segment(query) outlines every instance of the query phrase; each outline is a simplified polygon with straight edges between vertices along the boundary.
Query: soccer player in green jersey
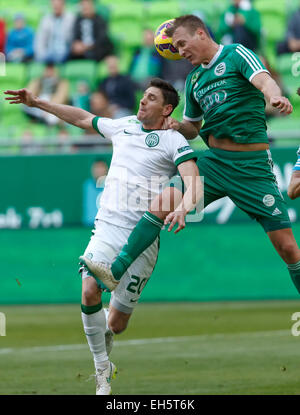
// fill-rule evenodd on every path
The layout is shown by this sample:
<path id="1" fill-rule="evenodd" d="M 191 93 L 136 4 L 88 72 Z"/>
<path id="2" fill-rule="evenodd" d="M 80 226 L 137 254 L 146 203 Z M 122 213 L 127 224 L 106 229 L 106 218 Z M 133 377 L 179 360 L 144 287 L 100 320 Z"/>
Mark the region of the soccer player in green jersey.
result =
<path id="1" fill-rule="evenodd" d="M 293 169 L 293 171 L 290 182 L 288 188 L 288 196 L 293 200 L 299 197 L 300 197 L 300 146 L 297 153 L 298 157 L 298 158 L 296 163 Z M 300 88 L 298 88 L 297 93 L 300 97 Z"/>
<path id="2" fill-rule="evenodd" d="M 200 133 L 209 149 L 200 156 L 197 163 L 201 176 L 204 176 L 204 207 L 217 199 L 227 196 L 240 208 L 263 227 L 276 250 L 286 264 L 296 288 L 300 293 L 300 251 L 293 235 L 285 201 L 282 196 L 273 173 L 273 165 L 266 132 L 265 111 L 265 99 L 282 114 L 290 114 L 293 109 L 288 99 L 283 96 L 280 89 L 256 54 L 240 44 L 224 46 L 214 42 L 202 20 L 192 14 L 175 18 L 174 25 L 166 30 L 166 34 L 173 38 L 173 43 L 183 57 L 192 63 L 195 67 L 188 76 L 186 82 L 186 102 L 182 123 L 170 118 L 166 119 L 165 128 L 173 128 L 181 133 L 188 139 L 193 139 Z M 143 217 L 137 225 L 119 255 L 110 267 L 99 264 L 94 264 L 92 272 L 108 285 L 119 280 L 126 269 L 145 248 L 150 245 L 160 232 L 159 228 L 152 224 L 155 233 L 145 232 L 147 219 Z M 170 223 L 169 230 L 178 222 L 177 232 L 186 226 L 180 219 L 178 209 L 167 215 L 162 215 L 156 207 L 160 204 L 155 200 L 149 212 Z M 158 202 L 163 203 L 165 195 L 163 191 Z"/>

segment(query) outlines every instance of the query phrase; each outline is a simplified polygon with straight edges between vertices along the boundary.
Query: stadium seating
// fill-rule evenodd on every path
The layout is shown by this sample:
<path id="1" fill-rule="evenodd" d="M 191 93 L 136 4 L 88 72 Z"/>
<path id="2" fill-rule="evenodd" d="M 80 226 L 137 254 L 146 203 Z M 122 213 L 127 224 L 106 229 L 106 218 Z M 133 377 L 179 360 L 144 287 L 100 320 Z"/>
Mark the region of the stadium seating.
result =
<path id="1" fill-rule="evenodd" d="M 127 47 L 135 47 L 140 45 L 142 37 L 143 24 L 144 8 L 143 4 L 138 2 L 134 2 L 130 1 L 132 2 L 128 2 L 117 4 L 113 3 L 111 7 L 110 13 L 110 20 L 109 29 L 112 36 L 115 40 L 118 49 L 121 49 L 120 45 Z"/>
<path id="2" fill-rule="evenodd" d="M 179 15 L 180 15 L 180 9 L 178 1 L 157 2 L 153 1 L 153 2 L 146 3 L 145 12 L 147 22 L 147 26 L 151 28 L 152 30 L 156 30 L 159 25 L 163 22 L 167 20 L 171 19 Z"/>
<path id="3" fill-rule="evenodd" d="M 70 82 L 71 93 L 76 90 L 76 86 L 79 81 L 85 80 L 89 85 L 92 90 L 94 88 L 98 73 L 98 65 L 95 61 L 83 60 L 73 60 L 75 61 L 70 61 L 61 66 L 61 76 L 66 79 Z"/>
<path id="4" fill-rule="evenodd" d="M 230 0 L 163 0 L 113 0 L 95 0 L 97 12 L 108 20 L 109 30 L 116 47 L 116 52 L 120 58 L 120 69 L 122 73 L 127 73 L 134 49 L 141 45 L 143 28 L 149 27 L 155 30 L 160 23 L 181 14 L 195 13 L 203 17 L 216 35 L 217 33 L 221 15 L 226 7 L 230 4 Z M 298 76 L 297 62 L 292 60 L 292 55 L 284 55 L 277 57 L 275 51 L 276 43 L 284 37 L 288 18 L 295 9 L 299 8 L 299 0 L 254 0 L 253 4 L 260 13 L 263 27 L 262 42 L 262 52 L 267 58 L 269 62 L 278 72 L 294 107 L 294 113 L 290 123 L 285 123 L 285 131 L 291 125 L 291 129 L 295 127 L 293 120 L 300 116 L 300 100 L 295 91 L 300 85 L 300 76 Z M 13 0 L 8 4 L 7 0 L 0 0 L 1 13 L 7 24 L 8 29 L 12 28 L 14 15 L 20 12 L 24 14 L 28 24 L 35 29 L 39 26 L 40 18 L 51 10 L 49 1 L 42 2 L 38 0 Z M 88 81 L 91 89 L 95 88 L 97 81 L 107 75 L 106 63 L 98 63 L 87 61 L 71 61 L 59 67 L 60 74 L 69 80 L 71 93 L 75 91 L 77 82 L 83 79 Z M 0 77 L 0 90 L 22 88 L 32 79 L 39 77 L 42 73 L 44 65 L 33 62 L 28 64 L 7 64 L 5 77 Z M 8 134 L 14 136 L 27 129 L 29 122 L 19 106 L 10 105 L 0 98 L 0 124 L 3 137 Z M 67 9 L 76 14 L 79 9 L 79 0 L 66 0 Z M 33 134 L 42 139 L 49 130 L 43 126 L 32 127 Z M 174 115 L 180 119 L 183 103 L 176 110 Z M 79 129 L 69 129 L 70 135 L 80 134 Z M 55 134 L 56 129 L 51 129 L 51 134 Z M 286 120 L 279 118 L 279 123 Z"/>

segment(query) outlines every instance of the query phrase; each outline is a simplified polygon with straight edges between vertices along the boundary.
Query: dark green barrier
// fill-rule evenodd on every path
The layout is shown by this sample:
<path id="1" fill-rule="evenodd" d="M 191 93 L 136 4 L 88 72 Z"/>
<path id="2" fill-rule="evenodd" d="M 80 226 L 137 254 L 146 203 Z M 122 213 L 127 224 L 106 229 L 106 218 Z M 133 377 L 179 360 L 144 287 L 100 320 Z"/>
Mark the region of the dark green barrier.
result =
<path id="1" fill-rule="evenodd" d="M 109 164 L 112 154 L 100 154 L 78 155 L 47 156 L 0 157 L 0 185 L 2 197 L 0 199 L 0 228 L 17 229 L 21 227 L 28 228 L 43 228 L 69 226 L 77 226 L 86 223 L 92 224 L 93 218 L 96 211 L 95 194 L 96 189 L 91 176 L 91 167 L 96 159 L 100 159 Z M 205 223 L 220 223 L 249 221 L 248 216 L 238 209 L 226 198 L 216 202 L 208 207 L 205 216 Z M 296 160 L 296 148 L 292 149 L 276 149 L 272 150 L 276 173 L 281 191 L 285 197 L 293 165 Z M 300 201 L 291 202 L 288 198 L 291 220 L 299 220 Z M 87 214 L 82 206 L 88 206 L 89 214 L 89 219 L 84 220 Z M 90 195 L 88 203 L 86 194 Z"/>
<path id="2" fill-rule="evenodd" d="M 300 298 L 292 283 L 285 265 L 277 255 L 267 237 L 259 225 L 253 222 L 246 224 L 207 225 L 197 224 L 188 224 L 185 230 L 176 235 L 163 231 L 161 235 L 161 247 L 157 265 L 149 282 L 143 291 L 141 301 L 193 301 L 261 299 L 277 299 Z M 78 273 L 78 256 L 84 251 L 90 236 L 90 230 L 82 228 L 44 229 L 1 230 L 0 235 L 0 260 L 1 266 L 0 289 L 0 304 L 53 303 L 76 302 L 80 314 L 81 279 Z M 296 237 L 300 242 L 300 224 L 295 224 L 294 231 Z"/>

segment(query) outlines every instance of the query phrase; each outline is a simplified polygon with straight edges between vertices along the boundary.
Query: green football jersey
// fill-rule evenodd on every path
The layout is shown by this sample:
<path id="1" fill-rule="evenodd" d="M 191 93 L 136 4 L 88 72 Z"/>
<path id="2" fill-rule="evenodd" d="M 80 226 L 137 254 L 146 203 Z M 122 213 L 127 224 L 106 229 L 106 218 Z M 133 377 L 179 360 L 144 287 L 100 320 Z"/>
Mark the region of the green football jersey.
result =
<path id="1" fill-rule="evenodd" d="M 268 72 L 256 54 L 239 43 L 225 46 L 220 45 L 218 52 L 208 65 L 201 64 L 193 69 L 187 77 L 185 94 L 186 98 L 183 118 L 190 121 L 197 121 L 204 119 L 204 124 L 200 132 L 201 137 L 208 143 L 208 138 L 211 133 L 216 139 L 229 138 L 238 143 L 253 143 L 268 142 L 265 114 L 265 102 L 263 93 L 253 86 L 251 81 L 255 75 L 261 72 Z"/>

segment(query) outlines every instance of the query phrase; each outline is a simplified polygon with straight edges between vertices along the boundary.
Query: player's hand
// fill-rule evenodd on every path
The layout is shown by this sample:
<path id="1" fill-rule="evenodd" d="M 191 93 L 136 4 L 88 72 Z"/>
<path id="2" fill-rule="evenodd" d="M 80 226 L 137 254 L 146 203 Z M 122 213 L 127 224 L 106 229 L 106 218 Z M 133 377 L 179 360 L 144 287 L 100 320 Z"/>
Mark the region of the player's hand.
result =
<path id="1" fill-rule="evenodd" d="M 176 230 L 174 232 L 175 234 L 179 232 L 181 230 L 185 228 L 185 220 L 186 212 L 184 211 L 172 211 L 165 219 L 164 224 L 166 225 L 170 224 L 168 230 L 170 233 L 177 222 L 178 226 Z"/>
<path id="2" fill-rule="evenodd" d="M 280 113 L 289 114 L 291 114 L 293 110 L 293 108 L 290 102 L 286 97 L 280 96 L 275 96 L 277 97 L 272 97 L 270 100 L 270 104 L 274 107 L 280 110 Z"/>
<path id="3" fill-rule="evenodd" d="M 165 130 L 169 129 L 173 129 L 177 131 L 179 130 L 180 126 L 180 122 L 171 117 L 167 117 L 164 121 L 163 126 L 162 124 L 162 129 L 166 129 Z"/>
<path id="4" fill-rule="evenodd" d="M 10 104 L 24 104 L 30 107 L 32 107 L 35 105 L 35 101 L 36 97 L 29 90 L 25 89 L 21 89 L 19 90 L 10 90 L 4 91 L 4 94 L 8 95 L 12 95 L 10 96 L 5 98 L 5 100 L 10 101 Z"/>

